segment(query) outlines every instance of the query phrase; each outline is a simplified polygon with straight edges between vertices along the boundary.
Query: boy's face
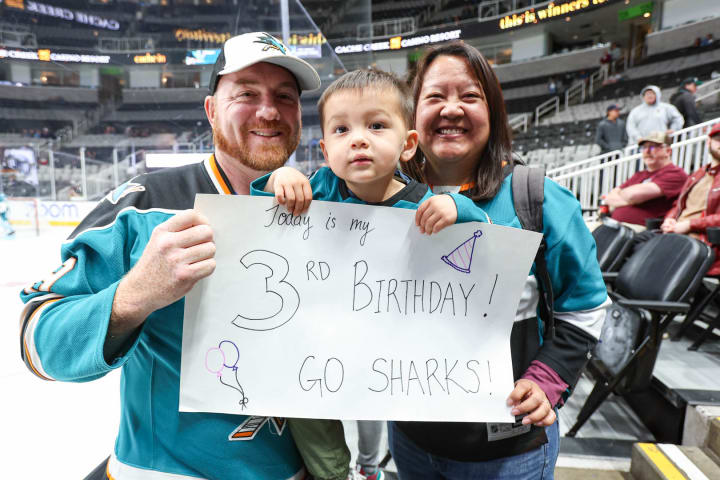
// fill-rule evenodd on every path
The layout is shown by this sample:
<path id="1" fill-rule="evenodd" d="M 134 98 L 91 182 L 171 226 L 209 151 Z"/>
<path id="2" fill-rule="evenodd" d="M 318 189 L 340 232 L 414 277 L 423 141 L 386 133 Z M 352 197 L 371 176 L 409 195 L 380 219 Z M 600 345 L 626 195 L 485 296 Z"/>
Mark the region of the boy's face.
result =
<path id="1" fill-rule="evenodd" d="M 396 92 L 390 89 L 371 88 L 362 90 L 343 90 L 333 94 L 328 98 L 324 106 L 323 140 L 319 141 L 325 158 L 333 172 L 345 181 L 353 192 L 364 191 L 375 186 L 379 189 L 387 188 L 400 161 L 408 161 L 414 156 L 417 146 L 417 132 L 408 129 L 401 113 L 400 101 Z"/>

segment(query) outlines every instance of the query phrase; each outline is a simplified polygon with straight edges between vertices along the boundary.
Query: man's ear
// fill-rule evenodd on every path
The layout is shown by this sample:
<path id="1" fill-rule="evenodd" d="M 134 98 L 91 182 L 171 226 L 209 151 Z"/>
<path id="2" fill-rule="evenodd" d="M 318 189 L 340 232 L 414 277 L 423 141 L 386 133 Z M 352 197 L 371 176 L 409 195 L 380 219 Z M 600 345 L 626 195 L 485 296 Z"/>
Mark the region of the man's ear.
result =
<path id="1" fill-rule="evenodd" d="M 207 118 L 210 124 L 211 128 L 214 128 L 214 124 L 215 100 L 214 96 L 206 96 L 204 102 L 204 107 Z"/>
<path id="2" fill-rule="evenodd" d="M 405 142 L 403 146 L 403 150 L 400 156 L 400 161 L 405 162 L 411 160 L 414 156 L 418 147 L 419 137 L 417 130 L 409 130 L 407 133 Z"/>

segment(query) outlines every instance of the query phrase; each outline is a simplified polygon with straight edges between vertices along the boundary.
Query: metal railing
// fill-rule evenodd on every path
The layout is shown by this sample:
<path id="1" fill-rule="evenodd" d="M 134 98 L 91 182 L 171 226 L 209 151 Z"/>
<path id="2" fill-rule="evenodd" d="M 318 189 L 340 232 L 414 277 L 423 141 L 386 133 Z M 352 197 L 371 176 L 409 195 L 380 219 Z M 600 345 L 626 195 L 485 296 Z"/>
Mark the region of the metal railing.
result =
<path id="1" fill-rule="evenodd" d="M 510 118 L 508 122 L 510 127 L 514 131 L 522 130 L 523 132 L 527 132 L 529 121 L 530 123 L 533 114 L 528 113 L 524 113 Z"/>
<path id="2" fill-rule="evenodd" d="M 143 37 L 100 37 L 98 40 L 98 51 L 109 53 L 122 53 L 139 52 L 154 51 L 156 42 L 152 36 L 145 36 Z"/>
<path id="3" fill-rule="evenodd" d="M 674 163 L 680 166 L 689 172 L 698 168 L 702 163 L 702 158 L 697 158 L 689 156 L 688 149 L 683 147 L 682 142 L 687 140 L 705 136 L 713 125 L 720 122 L 720 118 L 716 118 L 678 131 L 670 135 L 673 145 L 672 159 Z M 622 150 L 618 150 L 594 156 L 590 158 L 561 166 L 547 171 L 547 176 L 553 179 L 597 165 L 603 164 L 610 161 L 627 156 L 631 156 L 640 153 L 639 148 L 635 145 L 631 145 Z"/>
<path id="4" fill-rule="evenodd" d="M 697 88 L 696 94 L 696 103 L 700 103 L 709 98 L 715 96 L 717 102 L 717 97 L 720 97 L 720 77 L 705 82 Z"/>
<path id="5" fill-rule="evenodd" d="M 369 23 L 358 24 L 356 30 L 358 39 L 373 39 L 386 38 L 401 35 L 409 35 L 416 32 L 416 20 L 412 17 L 406 17 Z"/>
<path id="6" fill-rule="evenodd" d="M 535 112 L 535 125 L 538 126 L 542 117 L 552 112 L 555 114 L 559 113 L 560 109 L 560 96 L 556 96 L 542 103 L 536 107 Z"/>
<path id="7" fill-rule="evenodd" d="M 601 195 L 606 193 L 623 183 L 638 170 L 643 168 L 642 155 L 637 146 L 631 146 L 623 150 L 619 150 L 607 153 L 547 171 L 547 176 L 571 191 L 579 201 L 584 211 L 595 212 Z M 712 125 L 720 122 L 720 117 L 716 119 L 676 132 L 672 135 L 673 139 L 671 157 L 674 164 L 682 168 L 688 173 L 696 170 L 708 161 L 707 134 Z M 596 213 L 588 213 L 593 219 Z"/>

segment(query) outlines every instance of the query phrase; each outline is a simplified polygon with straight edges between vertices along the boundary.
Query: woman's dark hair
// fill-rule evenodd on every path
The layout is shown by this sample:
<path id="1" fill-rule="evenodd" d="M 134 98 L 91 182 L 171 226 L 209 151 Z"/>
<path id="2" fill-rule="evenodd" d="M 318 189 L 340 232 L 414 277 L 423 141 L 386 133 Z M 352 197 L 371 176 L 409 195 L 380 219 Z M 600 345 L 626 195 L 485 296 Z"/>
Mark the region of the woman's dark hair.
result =
<path id="1" fill-rule="evenodd" d="M 434 60 L 441 56 L 454 56 L 465 60 L 482 86 L 488 108 L 490 132 L 487 144 L 476 164 L 476 187 L 470 192 L 473 200 L 477 201 L 492 198 L 499 190 L 503 180 L 503 165 L 512 164 L 511 133 L 508 123 L 504 100 L 499 82 L 490 65 L 481 53 L 473 47 L 461 42 L 453 42 L 429 50 L 418 62 L 416 71 L 411 83 L 416 113 L 418 108 L 420 92 L 422 88 L 425 74 Z M 419 181 L 425 182 L 423 168 L 424 158 L 419 148 L 414 158 L 401 166 L 405 172 Z"/>

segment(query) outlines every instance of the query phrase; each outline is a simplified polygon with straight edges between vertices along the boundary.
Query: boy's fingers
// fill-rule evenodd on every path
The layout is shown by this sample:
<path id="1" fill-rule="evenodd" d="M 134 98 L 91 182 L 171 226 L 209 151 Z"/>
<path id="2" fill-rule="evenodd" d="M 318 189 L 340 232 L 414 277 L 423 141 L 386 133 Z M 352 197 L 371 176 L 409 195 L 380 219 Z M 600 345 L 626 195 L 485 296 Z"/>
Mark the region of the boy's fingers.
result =
<path id="1" fill-rule="evenodd" d="M 449 220 L 446 218 L 441 216 L 439 220 L 434 225 L 432 233 L 437 233 L 443 229 L 450 224 Z"/>
<path id="2" fill-rule="evenodd" d="M 429 199 L 428 201 L 423 202 L 418 208 L 416 212 L 415 219 L 416 225 L 422 227 L 422 223 L 422 218 L 430 203 Z"/>
<path id="3" fill-rule="evenodd" d="M 298 199 L 296 207 L 296 215 L 300 215 L 306 210 L 307 206 L 307 199 L 302 184 L 298 184 L 295 188 L 297 197 Z"/>
<path id="4" fill-rule="evenodd" d="M 300 215 L 305 210 L 306 206 L 306 200 L 304 191 L 301 184 L 297 184 L 293 187 L 296 198 L 296 204 L 295 208 L 294 215 Z"/>
<path id="5" fill-rule="evenodd" d="M 286 197 L 286 207 L 289 212 L 293 212 L 295 206 L 295 202 L 296 200 L 294 191 L 292 187 L 290 186 L 285 186 L 284 189 Z"/>
<path id="6" fill-rule="evenodd" d="M 311 203 L 312 199 L 312 189 L 311 189 L 309 181 L 305 181 L 307 182 L 303 182 L 302 187 L 303 193 L 306 200 L 305 205 L 303 212 L 304 211 L 308 209 Z"/>
<path id="7" fill-rule="evenodd" d="M 434 228 L 440 217 L 436 212 L 431 212 L 426 215 L 423 222 L 424 231 L 429 235 L 433 234 Z"/>

